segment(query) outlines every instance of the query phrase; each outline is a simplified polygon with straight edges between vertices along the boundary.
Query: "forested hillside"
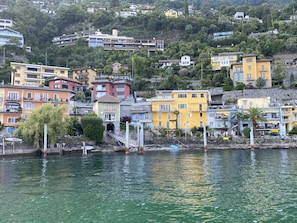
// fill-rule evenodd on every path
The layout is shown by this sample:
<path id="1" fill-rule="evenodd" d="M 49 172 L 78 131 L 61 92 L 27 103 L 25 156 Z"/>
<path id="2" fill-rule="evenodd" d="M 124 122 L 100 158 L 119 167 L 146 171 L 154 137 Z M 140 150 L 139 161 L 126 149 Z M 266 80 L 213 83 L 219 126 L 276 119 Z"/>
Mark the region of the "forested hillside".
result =
<path id="1" fill-rule="evenodd" d="M 149 13 L 144 14 L 140 13 L 135 16 L 124 18 L 114 16 L 117 11 L 126 9 L 123 1 L 111 1 L 113 7 L 109 7 L 106 11 L 99 10 L 93 13 L 88 13 L 86 8 L 90 5 L 88 1 L 59 7 L 54 15 L 42 12 L 28 1 L 24 0 L 18 0 L 18 4 L 13 4 L 14 0 L 6 0 L 10 10 L 0 12 L 0 17 L 14 20 L 16 24 L 15 29 L 24 35 L 26 46 L 32 47 L 32 52 L 27 52 L 23 49 L 19 49 L 13 46 L 6 46 L 6 69 L 2 69 L 0 73 L 9 75 L 9 61 L 14 59 L 11 55 L 21 56 L 31 63 L 38 63 L 59 66 L 66 66 L 70 68 L 85 67 L 93 67 L 101 74 L 109 74 L 111 70 L 111 63 L 118 62 L 129 65 L 128 73 L 132 73 L 132 63 L 134 67 L 135 89 L 140 90 L 151 88 L 178 89 L 189 87 L 187 81 L 192 79 L 201 80 L 203 86 L 220 86 L 227 83 L 225 70 L 217 73 L 211 71 L 210 62 L 210 56 L 220 52 L 233 51 L 241 51 L 247 53 L 256 53 L 260 58 L 270 57 L 277 53 L 284 52 L 295 52 L 297 48 L 297 23 L 293 21 L 289 23 L 283 21 L 288 20 L 293 13 L 292 9 L 297 8 L 297 0 L 293 1 L 281 7 L 270 3 L 265 3 L 258 6 L 222 6 L 212 11 L 210 1 L 202 1 L 203 7 L 192 14 L 187 14 L 185 8 L 185 2 L 179 2 L 179 10 L 184 11 L 183 15 L 177 18 L 170 18 L 165 16 L 163 10 L 157 7 Z M 74 32 L 100 29 L 103 33 L 110 34 L 112 29 L 118 29 L 120 35 L 130 36 L 136 38 L 153 38 L 165 40 L 165 51 L 157 53 L 148 58 L 146 50 L 133 52 L 123 51 L 105 51 L 100 48 L 89 48 L 84 40 L 79 40 L 76 45 L 60 48 L 52 45 L 53 37 Z M 158 61 L 162 59 L 178 59 L 183 55 L 189 55 L 196 65 L 186 69 L 175 67 L 168 69 L 160 69 Z M 234 35 L 230 38 L 218 40 L 213 40 L 213 32 L 233 31 Z M 254 19 L 239 22 L 233 21 L 233 15 L 238 11 L 242 11 Z M 265 32 L 278 29 L 279 35 L 264 35 L 258 38 L 248 38 L 249 33 Z M 162 82 L 156 86 L 144 81 L 152 77 L 162 77 Z M 159 5 L 164 1 L 158 1 Z M 126 3 L 126 8 L 130 5 Z"/>

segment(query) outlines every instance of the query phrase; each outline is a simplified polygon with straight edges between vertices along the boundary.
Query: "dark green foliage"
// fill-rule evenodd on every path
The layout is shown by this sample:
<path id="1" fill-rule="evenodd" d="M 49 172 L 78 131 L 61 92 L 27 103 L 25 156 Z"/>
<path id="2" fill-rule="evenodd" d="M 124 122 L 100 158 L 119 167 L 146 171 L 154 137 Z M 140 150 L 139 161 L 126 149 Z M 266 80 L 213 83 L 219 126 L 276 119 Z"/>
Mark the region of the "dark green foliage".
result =
<path id="1" fill-rule="evenodd" d="M 290 132 L 289 130 L 289 135 L 297 135 L 297 126 L 294 126 Z"/>
<path id="2" fill-rule="evenodd" d="M 103 120 L 100 118 L 96 116 L 92 116 L 90 115 L 88 116 L 83 116 L 81 120 L 81 124 L 83 131 L 83 135 L 88 138 L 95 141 L 97 143 L 98 143 L 102 142 L 103 136 L 103 135 L 105 128 L 103 125 Z"/>
<path id="3" fill-rule="evenodd" d="M 251 129 L 247 127 L 248 128 L 244 128 L 243 133 L 245 138 L 250 138 L 250 133 Z"/>
<path id="4" fill-rule="evenodd" d="M 236 90 L 241 90 L 245 89 L 245 84 L 243 83 L 237 83 Z"/>
<path id="5" fill-rule="evenodd" d="M 225 86 L 223 86 L 223 91 L 232 91 L 233 90 L 233 86 L 227 85 Z"/>

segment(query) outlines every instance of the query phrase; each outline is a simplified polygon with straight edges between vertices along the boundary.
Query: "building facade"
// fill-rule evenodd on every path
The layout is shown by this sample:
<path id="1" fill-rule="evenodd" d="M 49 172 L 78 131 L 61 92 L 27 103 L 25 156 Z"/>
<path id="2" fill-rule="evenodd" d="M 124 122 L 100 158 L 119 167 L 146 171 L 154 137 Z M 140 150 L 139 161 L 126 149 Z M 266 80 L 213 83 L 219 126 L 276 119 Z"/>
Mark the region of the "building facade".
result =
<path id="1" fill-rule="evenodd" d="M 49 88 L 56 89 L 67 89 L 75 92 L 82 91 L 83 91 L 83 84 L 81 82 L 74 80 L 70 78 L 62 77 L 56 77 L 54 78 L 49 80 Z"/>
<path id="2" fill-rule="evenodd" d="M 152 105 L 152 125 L 156 128 L 161 128 L 172 129 L 179 128 L 189 132 L 191 128 L 196 127 L 202 127 L 207 125 L 207 114 L 208 104 L 211 97 L 209 91 L 205 90 L 174 90 L 176 91 L 161 92 L 157 92 L 157 96 L 151 99 Z"/>
<path id="3" fill-rule="evenodd" d="M 100 76 L 94 81 L 92 83 L 94 87 L 93 90 L 93 97 L 95 101 L 105 95 L 110 95 L 118 98 L 122 100 L 127 99 L 130 95 L 131 86 L 132 80 L 129 76 L 107 76 L 104 75 Z"/>
<path id="4" fill-rule="evenodd" d="M 20 48 L 22 48 L 24 45 L 24 39 L 23 34 L 20 33 L 16 31 L 9 28 L 2 28 L 4 29 L 0 29 L 0 46 L 9 45 L 15 45 Z"/>
<path id="5" fill-rule="evenodd" d="M 7 133 L 12 133 L 13 129 L 17 127 L 17 123 L 20 118 L 26 118 L 31 113 L 33 109 L 37 109 L 45 103 L 51 103 L 54 107 L 58 107 L 63 105 L 67 107 L 66 111 L 65 116 L 69 116 L 69 103 L 70 99 L 73 95 L 73 92 L 65 89 L 55 89 L 36 87 L 4 85 L 0 85 L 0 120 L 4 125 L 7 129 Z"/>
<path id="6" fill-rule="evenodd" d="M 248 86 L 253 87 L 255 87 L 258 79 L 262 78 L 265 82 L 265 88 L 271 88 L 272 86 L 271 69 L 271 60 L 269 59 L 257 59 L 257 55 L 253 54 L 249 54 L 247 55 L 243 55 L 242 57 L 242 61 L 240 62 L 234 63 L 231 65 L 230 74 L 230 78 L 232 79 L 233 83 L 236 87 L 237 83 L 243 83 Z"/>
<path id="7" fill-rule="evenodd" d="M 43 86 L 46 79 L 49 78 L 53 78 L 58 76 L 63 77 L 68 77 L 69 68 L 63 67 L 49 66 L 45 65 L 31 64 L 21 63 L 11 62 L 10 65 L 12 69 L 11 74 L 11 85 L 20 86 L 32 86 L 36 87 Z"/>
<path id="8" fill-rule="evenodd" d="M 131 107 L 131 122 L 136 128 L 137 124 L 138 123 L 140 123 L 144 125 L 142 126 L 149 128 L 153 128 L 152 121 L 152 102 L 150 101 L 143 101 L 141 102 L 133 103 Z"/>
<path id="9" fill-rule="evenodd" d="M 104 126 L 106 131 L 110 131 L 116 134 L 120 133 L 120 102 L 121 100 L 117 98 L 110 95 L 105 95 L 95 101 L 94 106 L 93 104 L 93 109 L 95 113 L 98 117 L 102 118 Z"/>
<path id="10" fill-rule="evenodd" d="M 73 79 L 82 83 L 84 88 L 92 88 L 93 86 L 92 82 L 95 81 L 97 74 L 96 70 L 92 68 L 77 68 L 72 70 L 72 75 Z"/>
<path id="11" fill-rule="evenodd" d="M 226 52 L 224 53 L 220 53 L 217 55 L 211 56 L 211 62 L 212 70 L 221 70 L 223 67 L 230 68 L 231 64 L 237 62 L 240 56 L 241 55 L 244 53 L 240 52 Z"/>

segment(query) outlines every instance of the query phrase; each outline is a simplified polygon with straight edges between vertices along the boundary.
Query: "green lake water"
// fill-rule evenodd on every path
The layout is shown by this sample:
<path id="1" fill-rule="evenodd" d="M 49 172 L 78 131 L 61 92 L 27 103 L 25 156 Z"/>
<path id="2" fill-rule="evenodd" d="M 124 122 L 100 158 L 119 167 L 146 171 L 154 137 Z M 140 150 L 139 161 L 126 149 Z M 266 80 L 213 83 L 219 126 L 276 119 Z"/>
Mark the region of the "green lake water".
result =
<path id="1" fill-rule="evenodd" d="M 12 157 L 0 158 L 0 223 L 32 222 L 40 223 L 45 222 L 88 222 L 127 223 L 162 222 L 166 223 L 215 222 L 229 223 L 260 222 L 297 222 L 297 150 L 257 150 L 253 152 L 246 150 L 218 150 L 205 152 L 201 151 L 181 151 L 174 153 L 167 151 L 155 152 L 147 152 L 143 155 L 118 153 L 114 154 L 104 154 L 72 155 L 40 157 Z"/>

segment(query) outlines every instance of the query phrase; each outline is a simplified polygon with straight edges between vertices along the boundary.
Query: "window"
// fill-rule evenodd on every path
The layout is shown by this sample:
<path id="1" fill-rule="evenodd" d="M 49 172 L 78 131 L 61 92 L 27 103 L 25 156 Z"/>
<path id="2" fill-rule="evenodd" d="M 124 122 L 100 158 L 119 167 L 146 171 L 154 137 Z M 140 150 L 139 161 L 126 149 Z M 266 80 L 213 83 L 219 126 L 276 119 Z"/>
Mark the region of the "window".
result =
<path id="1" fill-rule="evenodd" d="M 158 114 L 158 119 L 162 119 L 162 113 L 160 111 Z"/>
<path id="2" fill-rule="evenodd" d="M 178 94 L 178 98 L 187 98 L 187 94 Z"/>
<path id="3" fill-rule="evenodd" d="M 18 100 L 18 93 L 16 92 L 8 92 L 8 99 L 11 100 Z"/>
<path id="4" fill-rule="evenodd" d="M 262 72 L 263 71 L 265 71 L 265 65 L 261 65 Z"/>
<path id="5" fill-rule="evenodd" d="M 261 72 L 261 78 L 265 80 L 265 73 L 263 72 Z"/>
<path id="6" fill-rule="evenodd" d="M 200 117 L 203 117 L 203 113 L 200 113 Z"/>
<path id="7" fill-rule="evenodd" d="M 251 65 L 248 65 L 248 70 L 251 70 Z"/>
<path id="8" fill-rule="evenodd" d="M 190 124 L 189 120 L 188 122 L 187 120 L 185 123 L 185 126 L 189 126 Z"/>
<path id="9" fill-rule="evenodd" d="M 168 120 L 172 119 L 171 118 L 171 113 L 168 113 Z"/>
<path id="10" fill-rule="evenodd" d="M 57 102 L 58 100 L 59 102 L 59 96 L 56 94 L 54 94 L 53 100 Z"/>
<path id="11" fill-rule="evenodd" d="M 200 127 L 203 127 L 203 123 L 204 122 L 200 121 Z"/>
<path id="12" fill-rule="evenodd" d="M 168 122 L 166 122 L 166 128 L 170 128 L 170 123 Z"/>
<path id="13" fill-rule="evenodd" d="M 170 111 L 170 105 L 166 104 L 161 105 L 163 104 L 159 105 L 159 110 L 162 111 Z"/>
<path id="14" fill-rule="evenodd" d="M 251 73 L 248 73 L 247 75 L 247 79 L 250 80 L 251 80 Z"/>
<path id="15" fill-rule="evenodd" d="M 187 109 L 187 104 L 178 104 L 178 109 Z"/>
<path id="16" fill-rule="evenodd" d="M 42 100 L 43 99 L 44 101 L 48 101 L 48 94 L 43 94 Z"/>
<path id="17" fill-rule="evenodd" d="M 104 111 L 115 111 L 116 109 L 116 105 L 114 104 L 106 104 L 104 107 Z"/>
<path id="18" fill-rule="evenodd" d="M 19 83 L 21 82 L 17 80 L 16 79 L 14 83 L 17 85 L 21 84 Z"/>
<path id="19" fill-rule="evenodd" d="M 27 98 L 30 99 L 32 98 L 32 93 L 30 92 L 27 93 Z"/>
<path id="20" fill-rule="evenodd" d="M 38 101 L 40 100 L 40 93 L 35 93 L 35 100 Z"/>
<path id="21" fill-rule="evenodd" d="M 60 73 L 63 74 L 66 72 L 63 70 L 61 70 Z"/>
<path id="22" fill-rule="evenodd" d="M 115 113 L 107 113 L 105 114 L 104 115 L 104 120 L 107 121 L 115 121 L 116 116 Z"/>
<path id="23" fill-rule="evenodd" d="M 162 122 L 158 122 L 158 127 L 161 128 L 162 126 Z"/>
<path id="24" fill-rule="evenodd" d="M 247 63 L 251 63 L 252 62 L 252 58 L 247 58 L 246 61 Z"/>
<path id="25" fill-rule="evenodd" d="M 34 109 L 34 103 L 30 102 L 25 102 L 24 105 L 24 109 L 29 110 Z"/>
<path id="26" fill-rule="evenodd" d="M 197 94 L 192 94 L 192 98 L 197 98 Z"/>
<path id="27" fill-rule="evenodd" d="M 202 92 L 200 95 L 201 98 L 204 98 L 204 94 Z"/>
<path id="28" fill-rule="evenodd" d="M 213 122 L 210 122 L 210 127 L 213 127 Z"/>
<path id="29" fill-rule="evenodd" d="M 8 118 L 7 121 L 9 124 L 13 124 L 17 122 L 16 120 L 18 119 L 14 118 Z"/>
<path id="30" fill-rule="evenodd" d="M 20 77 L 20 73 L 15 73 L 15 77 Z"/>

